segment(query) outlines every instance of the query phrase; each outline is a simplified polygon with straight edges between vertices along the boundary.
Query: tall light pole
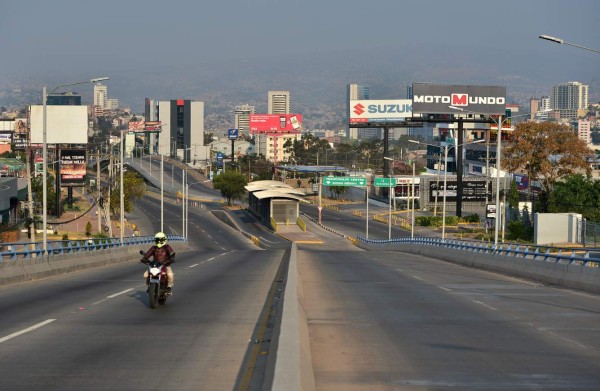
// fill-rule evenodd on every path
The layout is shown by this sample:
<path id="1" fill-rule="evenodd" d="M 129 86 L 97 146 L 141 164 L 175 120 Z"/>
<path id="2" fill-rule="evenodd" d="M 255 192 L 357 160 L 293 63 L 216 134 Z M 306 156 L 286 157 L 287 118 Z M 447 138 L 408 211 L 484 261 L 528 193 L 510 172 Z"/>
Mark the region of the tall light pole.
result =
<path id="1" fill-rule="evenodd" d="M 47 100 L 48 94 L 46 85 L 43 88 L 43 138 L 43 169 L 42 186 L 43 224 L 43 250 L 45 255 L 47 252 L 47 164 L 48 166 L 47 157 Z M 99 78 L 95 78 L 85 81 L 60 85 L 53 88 L 50 93 L 51 94 L 60 88 L 83 84 L 93 83 L 110 79 L 107 77 L 101 77 Z"/>
<path id="2" fill-rule="evenodd" d="M 545 35 L 539 35 L 539 37 L 538 38 L 546 40 L 560 44 L 563 44 L 571 46 L 590 51 L 597 53 L 600 53 L 600 50 L 598 50 L 579 45 L 571 43 L 566 42 L 562 39 L 551 36 Z"/>
<path id="3" fill-rule="evenodd" d="M 123 246 L 124 228 L 125 230 L 124 221 L 124 162 L 124 131 L 125 130 L 121 129 L 120 150 L 120 242 Z"/>
<path id="4" fill-rule="evenodd" d="M 448 152 L 450 148 L 473 144 L 480 143 L 485 141 L 485 139 L 481 139 L 470 142 L 448 146 L 448 143 L 445 143 L 444 148 L 444 170 L 443 187 L 444 191 L 443 195 L 442 222 L 442 240 L 446 241 L 445 240 L 445 236 L 446 204 L 447 182 L 447 168 Z M 441 145 L 437 145 L 425 143 L 419 141 L 413 140 L 408 140 L 409 142 L 423 145 L 427 145 L 440 148 Z M 439 189 L 436 190 L 439 192 Z"/>
<path id="5" fill-rule="evenodd" d="M 388 229 L 388 240 L 391 240 L 391 231 L 392 209 L 392 196 L 393 198 L 395 203 L 395 187 L 392 187 L 392 179 L 395 183 L 395 179 L 393 173 L 393 168 L 395 159 L 388 157 L 384 156 L 384 160 L 392 161 L 392 172 L 390 178 L 388 193 L 389 201 L 389 208 Z"/>

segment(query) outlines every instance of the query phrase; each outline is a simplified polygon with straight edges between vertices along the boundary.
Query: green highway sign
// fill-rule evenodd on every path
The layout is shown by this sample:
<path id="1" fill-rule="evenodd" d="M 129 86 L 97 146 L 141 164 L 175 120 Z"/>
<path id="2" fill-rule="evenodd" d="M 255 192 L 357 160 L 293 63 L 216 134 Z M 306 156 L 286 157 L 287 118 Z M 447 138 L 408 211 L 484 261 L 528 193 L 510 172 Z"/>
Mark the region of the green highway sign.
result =
<path id="1" fill-rule="evenodd" d="M 343 176 L 345 177 L 337 176 L 327 176 L 323 178 L 323 185 L 326 186 L 366 186 L 366 177 L 361 177 Z"/>
<path id="2" fill-rule="evenodd" d="M 395 186 L 396 184 L 396 178 L 375 178 L 374 182 L 374 186 L 377 187 L 388 187 Z"/>

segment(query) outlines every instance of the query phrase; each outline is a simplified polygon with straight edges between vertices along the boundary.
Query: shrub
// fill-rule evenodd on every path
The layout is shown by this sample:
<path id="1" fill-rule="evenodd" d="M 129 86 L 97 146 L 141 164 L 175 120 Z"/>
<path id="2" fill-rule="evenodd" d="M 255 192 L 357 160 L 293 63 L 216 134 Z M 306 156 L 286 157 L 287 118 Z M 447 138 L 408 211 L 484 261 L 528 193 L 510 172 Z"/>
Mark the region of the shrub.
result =
<path id="1" fill-rule="evenodd" d="M 464 217 L 463 219 L 465 222 L 474 223 L 479 223 L 480 221 L 480 216 L 477 214 L 471 214 L 469 215 Z"/>

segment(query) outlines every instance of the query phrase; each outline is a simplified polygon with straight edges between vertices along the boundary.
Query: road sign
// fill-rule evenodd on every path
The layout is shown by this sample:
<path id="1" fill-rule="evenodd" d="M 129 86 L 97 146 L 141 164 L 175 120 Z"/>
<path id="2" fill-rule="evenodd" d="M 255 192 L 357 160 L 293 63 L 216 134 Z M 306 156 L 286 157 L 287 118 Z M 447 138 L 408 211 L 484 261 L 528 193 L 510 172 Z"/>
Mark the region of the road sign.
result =
<path id="1" fill-rule="evenodd" d="M 374 186 L 377 187 L 388 187 L 395 186 L 396 184 L 396 178 L 375 178 L 374 182 Z"/>
<path id="2" fill-rule="evenodd" d="M 229 140 L 237 140 L 239 135 L 239 133 L 238 129 L 228 129 L 228 131 L 227 136 Z"/>
<path id="3" fill-rule="evenodd" d="M 323 180 L 323 185 L 326 186 L 366 186 L 366 177 L 337 176 L 326 176 Z"/>

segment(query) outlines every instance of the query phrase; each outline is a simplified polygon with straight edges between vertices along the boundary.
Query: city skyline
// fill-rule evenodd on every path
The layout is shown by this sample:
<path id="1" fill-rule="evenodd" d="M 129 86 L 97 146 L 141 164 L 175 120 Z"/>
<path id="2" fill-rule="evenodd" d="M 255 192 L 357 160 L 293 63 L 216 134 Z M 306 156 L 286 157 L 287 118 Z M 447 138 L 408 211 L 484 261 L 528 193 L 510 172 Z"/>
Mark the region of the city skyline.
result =
<path id="1" fill-rule="evenodd" d="M 344 110 L 345 88 L 350 83 L 369 85 L 373 99 L 405 98 L 407 86 L 414 82 L 429 82 L 443 84 L 477 84 L 506 86 L 509 99 L 522 104 L 531 98 L 550 95 L 552 86 L 575 80 L 590 86 L 590 103 L 600 99 L 600 55 L 538 39 L 539 34 L 553 35 L 574 43 L 594 47 L 594 38 L 600 35 L 595 16 L 600 13 L 600 4 L 592 0 L 578 0 L 571 2 L 533 0 L 528 2 L 509 0 L 501 4 L 463 0 L 452 2 L 423 1 L 418 4 L 381 0 L 367 4 L 356 1 L 314 1 L 236 0 L 220 3 L 103 2 L 102 6 L 67 1 L 45 2 L 40 1 L 20 2 L 9 0 L 3 6 L 0 29 L 9 39 L 0 42 L 3 52 L 11 54 L 0 59 L 0 90 L 36 89 L 101 75 L 112 78 L 106 84 L 121 106 L 131 106 L 137 114 L 143 111 L 144 97 L 151 96 L 161 100 L 179 98 L 206 101 L 207 112 L 233 110 L 236 105 L 250 104 L 256 107 L 256 112 L 268 112 L 264 95 L 269 90 L 285 90 L 294 95 L 294 111 L 308 114 L 323 103 Z M 88 103 L 93 91 L 83 87 L 76 90 Z M 22 19 L 16 15 L 28 17 L 27 29 L 20 28 Z M 348 27 L 358 23 L 372 27 L 357 29 Z M 151 23 L 160 14 L 161 24 Z"/>

